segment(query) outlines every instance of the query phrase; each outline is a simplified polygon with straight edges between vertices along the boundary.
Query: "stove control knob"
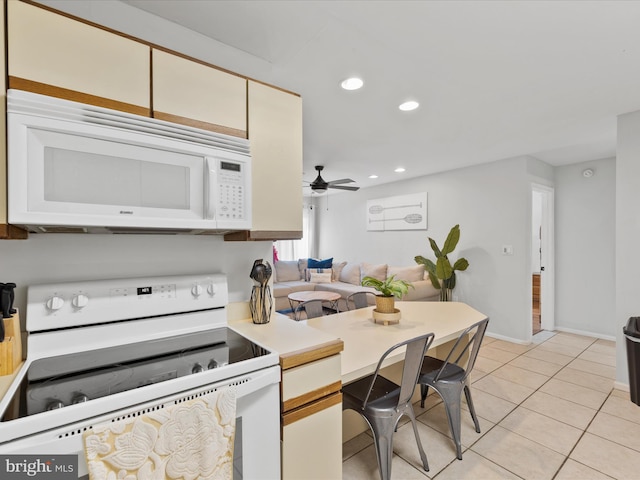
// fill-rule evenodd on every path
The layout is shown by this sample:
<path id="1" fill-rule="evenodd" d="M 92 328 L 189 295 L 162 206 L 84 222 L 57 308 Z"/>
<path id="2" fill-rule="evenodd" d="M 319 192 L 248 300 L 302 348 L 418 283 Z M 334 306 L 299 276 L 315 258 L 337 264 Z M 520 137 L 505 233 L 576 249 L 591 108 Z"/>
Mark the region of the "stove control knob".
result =
<path id="1" fill-rule="evenodd" d="M 88 303 L 89 299 L 86 295 L 82 294 L 79 294 L 73 298 L 72 301 L 72 305 L 77 308 L 81 308 L 85 307 Z"/>
<path id="2" fill-rule="evenodd" d="M 72 398 L 72 404 L 78 404 L 86 402 L 89 400 L 88 396 L 84 394 L 78 394 Z"/>
<path id="3" fill-rule="evenodd" d="M 211 359 L 211 360 L 208 365 L 208 369 L 213 369 L 218 367 L 219 366 L 217 361 L 215 359 Z"/>
<path id="4" fill-rule="evenodd" d="M 59 310 L 64 304 L 64 299 L 60 297 L 56 296 L 53 296 L 46 301 L 46 308 L 52 311 Z"/>
<path id="5" fill-rule="evenodd" d="M 191 290 L 193 296 L 198 297 L 203 293 L 203 289 L 201 285 L 194 285 Z"/>
<path id="6" fill-rule="evenodd" d="M 46 410 L 49 411 L 62 408 L 65 406 L 63 402 L 59 400 L 53 400 L 46 406 Z"/>
<path id="7" fill-rule="evenodd" d="M 192 373 L 199 373 L 204 371 L 205 370 L 203 366 L 201 364 L 197 363 L 193 366 L 192 371 Z"/>
<path id="8" fill-rule="evenodd" d="M 213 284 L 209 284 L 207 288 L 207 291 L 210 296 L 215 296 L 217 292 L 217 289 L 215 285 Z"/>

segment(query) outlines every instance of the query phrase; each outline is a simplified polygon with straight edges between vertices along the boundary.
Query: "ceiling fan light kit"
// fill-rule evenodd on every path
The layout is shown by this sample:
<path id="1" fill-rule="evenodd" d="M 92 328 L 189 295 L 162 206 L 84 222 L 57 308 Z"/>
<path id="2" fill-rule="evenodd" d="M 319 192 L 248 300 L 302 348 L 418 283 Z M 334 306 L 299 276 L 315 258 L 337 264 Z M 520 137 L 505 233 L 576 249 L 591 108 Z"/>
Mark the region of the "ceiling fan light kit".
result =
<path id="1" fill-rule="evenodd" d="M 337 189 L 341 190 L 356 191 L 360 188 L 356 186 L 348 186 L 343 184 L 354 183 L 354 180 L 347 178 L 336 180 L 330 181 L 326 181 L 322 178 L 321 173 L 324 168 L 323 166 L 315 166 L 316 171 L 317 170 L 318 174 L 315 180 L 309 184 L 313 193 L 318 193 L 318 194 L 326 192 L 329 189 Z"/>

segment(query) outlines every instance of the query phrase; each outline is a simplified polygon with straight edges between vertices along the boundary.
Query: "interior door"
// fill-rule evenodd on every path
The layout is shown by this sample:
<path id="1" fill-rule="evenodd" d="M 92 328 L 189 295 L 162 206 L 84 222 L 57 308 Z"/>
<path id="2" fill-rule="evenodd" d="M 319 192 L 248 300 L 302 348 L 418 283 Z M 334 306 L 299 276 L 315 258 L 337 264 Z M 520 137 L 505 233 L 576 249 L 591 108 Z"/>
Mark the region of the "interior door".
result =
<path id="1" fill-rule="evenodd" d="M 534 256 L 539 254 L 539 305 L 541 330 L 551 330 L 555 329 L 554 305 L 554 191 L 552 187 L 541 185 L 532 185 L 532 212 L 538 209 L 540 214 L 539 225 L 539 252 L 532 252 Z"/>

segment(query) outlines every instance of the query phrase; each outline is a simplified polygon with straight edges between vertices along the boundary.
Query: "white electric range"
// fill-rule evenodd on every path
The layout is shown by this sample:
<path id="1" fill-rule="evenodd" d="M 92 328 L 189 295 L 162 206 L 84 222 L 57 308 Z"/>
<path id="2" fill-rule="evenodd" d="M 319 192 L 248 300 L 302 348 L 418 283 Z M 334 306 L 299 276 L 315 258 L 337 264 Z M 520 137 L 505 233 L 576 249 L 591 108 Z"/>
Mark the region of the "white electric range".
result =
<path id="1" fill-rule="evenodd" d="M 136 415 L 203 395 L 229 385 L 235 385 L 237 400 L 236 438 L 234 452 L 234 478 L 280 478 L 280 410 L 279 393 L 280 371 L 278 356 L 227 327 L 226 308 L 228 297 L 226 276 L 220 274 L 117 279 L 29 286 L 26 317 L 27 341 L 27 359 L 0 404 L 0 454 L 77 454 L 79 459 L 79 478 L 87 475 L 81 434 L 93 425 Z"/>

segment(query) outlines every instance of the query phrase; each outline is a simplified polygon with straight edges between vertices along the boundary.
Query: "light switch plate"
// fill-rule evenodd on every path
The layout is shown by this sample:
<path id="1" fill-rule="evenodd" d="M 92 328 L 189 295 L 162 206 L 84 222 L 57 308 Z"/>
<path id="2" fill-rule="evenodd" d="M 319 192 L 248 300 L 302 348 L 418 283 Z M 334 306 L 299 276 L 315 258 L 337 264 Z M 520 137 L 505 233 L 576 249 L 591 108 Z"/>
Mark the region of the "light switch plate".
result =
<path id="1" fill-rule="evenodd" d="M 503 245 L 502 248 L 502 254 L 505 255 L 513 255 L 513 246 L 511 245 Z"/>

